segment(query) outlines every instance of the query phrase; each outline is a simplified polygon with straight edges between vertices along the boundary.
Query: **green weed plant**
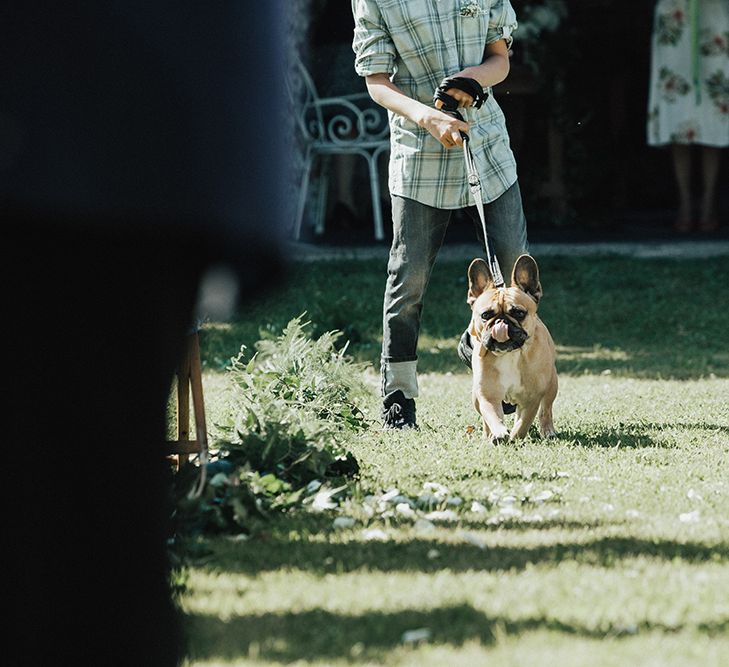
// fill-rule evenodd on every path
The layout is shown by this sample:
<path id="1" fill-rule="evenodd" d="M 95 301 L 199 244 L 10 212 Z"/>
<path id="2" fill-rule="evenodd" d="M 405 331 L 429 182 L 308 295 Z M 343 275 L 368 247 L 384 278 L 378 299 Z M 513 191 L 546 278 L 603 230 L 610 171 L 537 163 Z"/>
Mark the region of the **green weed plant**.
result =
<path id="1" fill-rule="evenodd" d="M 267 519 L 271 512 L 288 510 L 320 491 L 326 482 L 333 483 L 356 474 L 359 468 L 356 460 L 343 443 L 346 435 L 367 429 L 368 422 L 360 406 L 365 393 L 362 381 L 363 365 L 354 363 L 346 356 L 347 346 L 339 346 L 342 332 L 330 331 L 315 339 L 309 335 L 310 324 L 300 316 L 289 321 L 280 335 L 262 339 L 255 345 L 256 351 L 251 357 L 245 345 L 232 361 L 228 371 L 231 390 L 225 415 L 227 422 L 218 425 L 226 437 L 216 444 L 220 449 L 219 460 L 208 467 L 212 474 L 201 497 L 194 501 L 181 494 L 180 509 L 188 532 L 248 532 L 258 521 Z M 183 476 L 182 488 L 189 484 L 188 476 Z"/>

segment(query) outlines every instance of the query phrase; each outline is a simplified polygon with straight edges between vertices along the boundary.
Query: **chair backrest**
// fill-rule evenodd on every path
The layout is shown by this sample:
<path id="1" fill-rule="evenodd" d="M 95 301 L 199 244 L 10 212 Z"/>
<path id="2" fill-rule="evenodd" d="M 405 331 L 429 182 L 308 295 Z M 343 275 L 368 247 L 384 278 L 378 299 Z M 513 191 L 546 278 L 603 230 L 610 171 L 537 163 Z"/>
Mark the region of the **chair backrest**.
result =
<path id="1" fill-rule="evenodd" d="M 296 126 L 304 142 L 316 142 L 342 148 L 378 144 L 386 144 L 389 140 L 389 125 L 385 111 L 374 103 L 365 92 L 346 96 L 321 98 L 312 77 L 301 60 L 297 60 L 287 71 L 287 87 L 291 108 L 296 120 Z"/>
<path id="2" fill-rule="evenodd" d="M 299 58 L 288 69 L 286 79 L 286 85 L 289 96 L 289 102 L 296 121 L 296 127 L 306 141 L 315 140 L 322 136 L 324 124 L 322 112 L 318 103 L 319 95 L 314 82 L 307 69 Z"/>

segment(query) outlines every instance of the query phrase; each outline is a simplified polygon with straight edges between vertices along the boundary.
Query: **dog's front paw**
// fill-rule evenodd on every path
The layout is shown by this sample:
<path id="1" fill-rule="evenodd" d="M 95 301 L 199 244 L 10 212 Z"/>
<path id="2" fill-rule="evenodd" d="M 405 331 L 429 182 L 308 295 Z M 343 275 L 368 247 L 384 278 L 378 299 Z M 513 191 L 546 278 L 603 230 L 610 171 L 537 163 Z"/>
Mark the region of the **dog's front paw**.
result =
<path id="1" fill-rule="evenodd" d="M 488 438 L 491 443 L 495 445 L 502 444 L 508 442 L 509 438 L 509 431 L 505 426 L 501 425 L 501 428 L 495 429 L 491 429 L 489 435 L 488 433 Z"/>

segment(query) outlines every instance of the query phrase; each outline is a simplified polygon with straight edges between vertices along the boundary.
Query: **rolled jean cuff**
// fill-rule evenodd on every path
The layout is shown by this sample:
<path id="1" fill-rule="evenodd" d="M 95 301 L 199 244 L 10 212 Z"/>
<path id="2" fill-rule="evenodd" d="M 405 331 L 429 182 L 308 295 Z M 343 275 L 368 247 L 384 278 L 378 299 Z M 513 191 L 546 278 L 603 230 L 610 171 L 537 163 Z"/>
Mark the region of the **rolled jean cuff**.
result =
<path id="1" fill-rule="evenodd" d="M 398 390 L 402 391 L 406 398 L 414 398 L 418 397 L 417 364 L 415 360 L 397 362 L 383 361 L 381 367 L 381 391 L 383 397 L 388 395 Z"/>
<path id="2" fill-rule="evenodd" d="M 387 364 L 408 363 L 417 361 L 417 355 L 412 355 L 408 356 L 381 356 L 381 365 Z"/>

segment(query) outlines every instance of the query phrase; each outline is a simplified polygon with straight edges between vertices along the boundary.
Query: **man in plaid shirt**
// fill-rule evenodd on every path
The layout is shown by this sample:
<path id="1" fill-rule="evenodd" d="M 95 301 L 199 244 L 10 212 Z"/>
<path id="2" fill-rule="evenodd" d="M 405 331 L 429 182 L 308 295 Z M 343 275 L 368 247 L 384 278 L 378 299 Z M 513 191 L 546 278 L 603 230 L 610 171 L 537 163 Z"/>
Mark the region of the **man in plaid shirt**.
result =
<path id="1" fill-rule="evenodd" d="M 472 78 L 490 94 L 490 87 L 504 80 L 509 72 L 509 50 L 517 19 L 509 0 L 351 0 L 355 24 L 353 45 L 356 72 L 365 78 L 371 98 L 388 110 L 391 134 L 389 185 L 392 198 L 393 234 L 383 312 L 383 344 L 381 366 L 384 426 L 390 428 L 416 427 L 415 400 L 417 396 L 416 353 L 424 293 L 453 210 L 472 206 L 459 131 L 468 132 L 472 151 L 480 175 L 488 232 L 503 271 L 508 273 L 517 257 L 528 250 L 526 228 L 515 164 L 502 111 L 491 94 L 480 109 L 472 108 L 474 97 L 453 87 L 446 92 L 457 100 L 465 123 L 431 106 L 434 92 L 446 76 Z"/>

